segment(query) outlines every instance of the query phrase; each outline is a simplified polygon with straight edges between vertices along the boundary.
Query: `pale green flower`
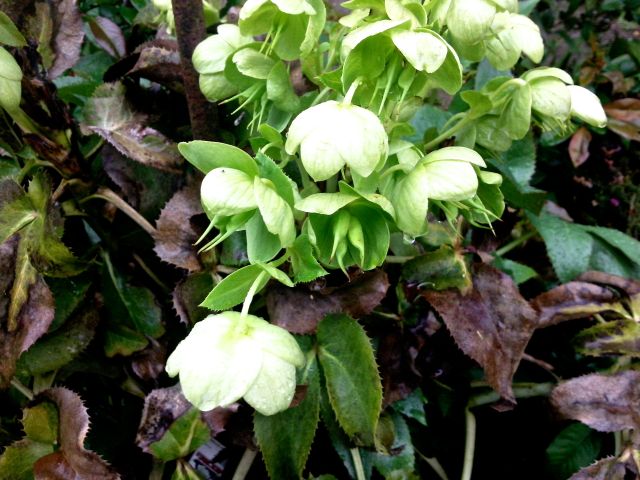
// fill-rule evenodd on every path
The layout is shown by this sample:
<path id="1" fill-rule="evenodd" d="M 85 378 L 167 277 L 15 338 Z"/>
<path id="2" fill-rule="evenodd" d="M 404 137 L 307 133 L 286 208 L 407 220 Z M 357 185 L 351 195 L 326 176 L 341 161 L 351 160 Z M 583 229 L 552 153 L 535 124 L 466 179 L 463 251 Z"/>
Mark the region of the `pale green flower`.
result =
<path id="1" fill-rule="evenodd" d="M 580 119 L 593 126 L 600 127 L 605 127 L 607 123 L 607 117 L 599 99 L 595 94 L 583 87 L 572 85 L 567 87 L 570 92 L 571 102 L 571 115 Z"/>
<path id="2" fill-rule="evenodd" d="M 296 382 L 296 368 L 304 366 L 305 358 L 293 336 L 285 330 L 258 317 L 229 311 L 216 315 L 211 315 L 196 324 L 190 333 L 176 348 L 167 360 L 166 369 L 170 376 L 179 376 L 184 395 L 195 406 L 204 411 L 229 405 L 243 398 L 262 415 L 272 415 L 288 408 L 295 392 Z"/>
<path id="3" fill-rule="evenodd" d="M 315 181 L 326 180 L 340 171 L 345 165 L 362 177 L 368 177 L 384 162 L 388 153 L 388 138 L 380 119 L 371 111 L 351 104 L 327 101 L 304 111 L 294 119 L 289 130 L 285 147 L 288 154 L 295 154 L 299 149 L 302 162 L 306 170 Z"/>

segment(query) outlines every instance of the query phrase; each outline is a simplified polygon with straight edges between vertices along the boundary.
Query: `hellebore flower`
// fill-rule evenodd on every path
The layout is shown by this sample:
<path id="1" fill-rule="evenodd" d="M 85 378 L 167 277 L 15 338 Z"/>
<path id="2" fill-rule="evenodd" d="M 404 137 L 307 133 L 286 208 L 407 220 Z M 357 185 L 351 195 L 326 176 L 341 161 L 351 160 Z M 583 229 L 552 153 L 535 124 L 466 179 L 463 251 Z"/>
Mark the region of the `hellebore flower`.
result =
<path id="1" fill-rule="evenodd" d="M 362 177 L 368 177 L 384 162 L 388 153 L 388 138 L 380 119 L 372 112 L 364 108 L 346 103 L 327 101 L 304 111 L 294 119 L 288 133 L 285 149 L 291 155 L 299 150 L 301 160 L 306 170 L 315 181 L 326 180 L 341 170 L 345 165 Z"/>
<path id="2" fill-rule="evenodd" d="M 480 155 L 473 150 L 463 147 L 448 147 L 432 152 L 425 157 L 406 175 L 400 178 L 390 190 L 390 198 L 396 213 L 396 224 L 402 231 L 411 236 L 418 236 L 425 233 L 425 224 L 428 206 L 428 199 L 447 201 L 463 201 L 475 196 L 478 186 L 478 180 L 474 165 L 485 167 L 485 163 Z"/>
<path id="3" fill-rule="evenodd" d="M 211 315 L 196 324 L 190 333 L 176 348 L 167 361 L 166 370 L 170 376 L 179 376 L 184 395 L 194 405 L 204 411 L 231 404 L 242 398 L 263 415 L 272 415 L 288 408 L 294 395 L 296 384 L 296 368 L 304 367 L 305 359 L 303 353 L 292 335 L 285 330 L 253 315 L 243 315 L 238 312 L 227 311 L 216 315 Z"/>

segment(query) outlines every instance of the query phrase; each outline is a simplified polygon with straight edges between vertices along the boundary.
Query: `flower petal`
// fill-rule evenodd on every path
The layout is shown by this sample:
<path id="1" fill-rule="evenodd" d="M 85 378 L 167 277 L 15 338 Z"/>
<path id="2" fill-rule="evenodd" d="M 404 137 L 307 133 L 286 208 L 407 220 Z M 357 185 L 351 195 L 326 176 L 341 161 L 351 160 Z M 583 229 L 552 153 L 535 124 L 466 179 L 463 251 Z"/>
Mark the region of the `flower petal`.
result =
<path id="1" fill-rule="evenodd" d="M 287 409 L 291 403 L 295 392 L 296 382 L 296 369 L 292 364 L 281 359 L 273 355 L 266 354 L 263 360 L 261 369 L 255 381 L 244 396 L 245 401 L 263 415 L 272 415 Z"/>

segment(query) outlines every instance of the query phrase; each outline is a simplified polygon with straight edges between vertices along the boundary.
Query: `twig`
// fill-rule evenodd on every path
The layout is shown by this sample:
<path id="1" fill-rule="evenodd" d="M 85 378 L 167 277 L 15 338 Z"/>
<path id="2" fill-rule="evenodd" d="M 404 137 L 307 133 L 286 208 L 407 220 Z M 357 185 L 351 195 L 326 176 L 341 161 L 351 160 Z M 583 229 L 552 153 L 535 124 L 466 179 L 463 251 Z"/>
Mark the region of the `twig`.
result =
<path id="1" fill-rule="evenodd" d="M 145 231 L 153 237 L 156 233 L 156 228 L 149 222 L 136 210 L 114 192 L 107 188 L 101 186 L 96 193 L 85 198 L 80 201 L 80 204 L 92 199 L 97 198 L 110 202 L 133 220 Z"/>
<path id="2" fill-rule="evenodd" d="M 18 379 L 14 378 L 11 381 L 11 385 L 17 390 L 21 393 L 29 400 L 33 400 L 34 396 L 33 392 L 23 384 L 18 380 Z"/>
<path id="3" fill-rule="evenodd" d="M 181 59 L 182 76 L 189 110 L 193 139 L 213 140 L 215 137 L 214 133 L 217 128 L 217 111 L 215 105 L 208 102 L 200 90 L 198 74 L 195 70 L 192 63 L 192 56 L 195 48 L 206 36 L 206 30 L 202 0 L 172 0 L 172 5 L 179 51 Z"/>
<path id="4" fill-rule="evenodd" d="M 359 450 L 357 447 L 350 449 L 350 453 L 351 453 L 354 465 L 357 480 L 366 480 L 366 476 L 364 470 L 364 468 L 360 454 Z"/>

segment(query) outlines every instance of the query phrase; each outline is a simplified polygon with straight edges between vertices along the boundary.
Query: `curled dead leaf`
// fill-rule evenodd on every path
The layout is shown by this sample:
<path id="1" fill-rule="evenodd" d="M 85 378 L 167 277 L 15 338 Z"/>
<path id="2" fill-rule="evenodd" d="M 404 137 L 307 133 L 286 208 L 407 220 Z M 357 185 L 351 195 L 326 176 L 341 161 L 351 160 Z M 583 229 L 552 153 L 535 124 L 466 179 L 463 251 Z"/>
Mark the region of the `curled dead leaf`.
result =
<path id="1" fill-rule="evenodd" d="M 385 296 L 390 285 L 386 273 L 380 269 L 364 273 L 345 286 L 334 289 L 330 293 L 312 292 L 306 287 L 288 288 L 277 285 L 270 289 L 267 295 L 267 308 L 271 322 L 295 334 L 309 334 L 315 332 L 318 324 L 328 313 L 344 313 L 356 318 L 369 314 L 378 306 Z"/>
<path id="2" fill-rule="evenodd" d="M 614 375 L 591 374 L 575 378 L 562 383 L 554 389 L 551 395 L 551 402 L 561 415 L 581 422 L 596 430 L 606 432 L 612 432 L 628 429 L 640 428 L 640 371 L 625 371 Z"/>
<path id="3" fill-rule="evenodd" d="M 108 18 L 97 16 L 95 17 L 88 17 L 88 24 L 91 32 L 97 44 L 111 56 L 117 58 L 123 58 L 126 54 L 126 42 L 123 34 L 119 26 Z"/>
<path id="4" fill-rule="evenodd" d="M 625 138 L 636 141 L 640 141 L 640 99 L 630 98 L 624 98 L 615 101 L 604 106 L 605 111 L 608 117 L 608 128 Z"/>
<path id="5" fill-rule="evenodd" d="M 84 448 L 84 442 L 89 429 L 89 418 L 87 410 L 79 396 L 66 388 L 59 387 L 49 389 L 41 393 L 36 400 L 48 400 L 54 403 L 58 410 L 59 423 L 58 432 L 58 444 L 60 448 L 55 452 L 39 459 L 34 465 L 34 475 L 37 480 L 63 479 L 104 480 L 116 480 L 120 478 L 116 471 L 97 454 Z"/>
<path id="6" fill-rule="evenodd" d="M 570 141 L 568 149 L 571 160 L 575 168 L 579 167 L 581 165 L 588 159 L 590 154 L 589 149 L 590 143 L 592 139 L 592 135 L 587 128 L 581 127 L 575 132 Z"/>
<path id="7" fill-rule="evenodd" d="M 166 205 L 162 211 L 156 225 L 155 242 L 154 252 L 164 261 L 192 272 L 202 269 L 197 253 L 197 249 L 194 244 L 201 232 L 197 232 L 190 222 L 191 218 L 203 212 L 200 202 L 199 190 L 197 186 L 191 185 L 177 192 Z"/>

